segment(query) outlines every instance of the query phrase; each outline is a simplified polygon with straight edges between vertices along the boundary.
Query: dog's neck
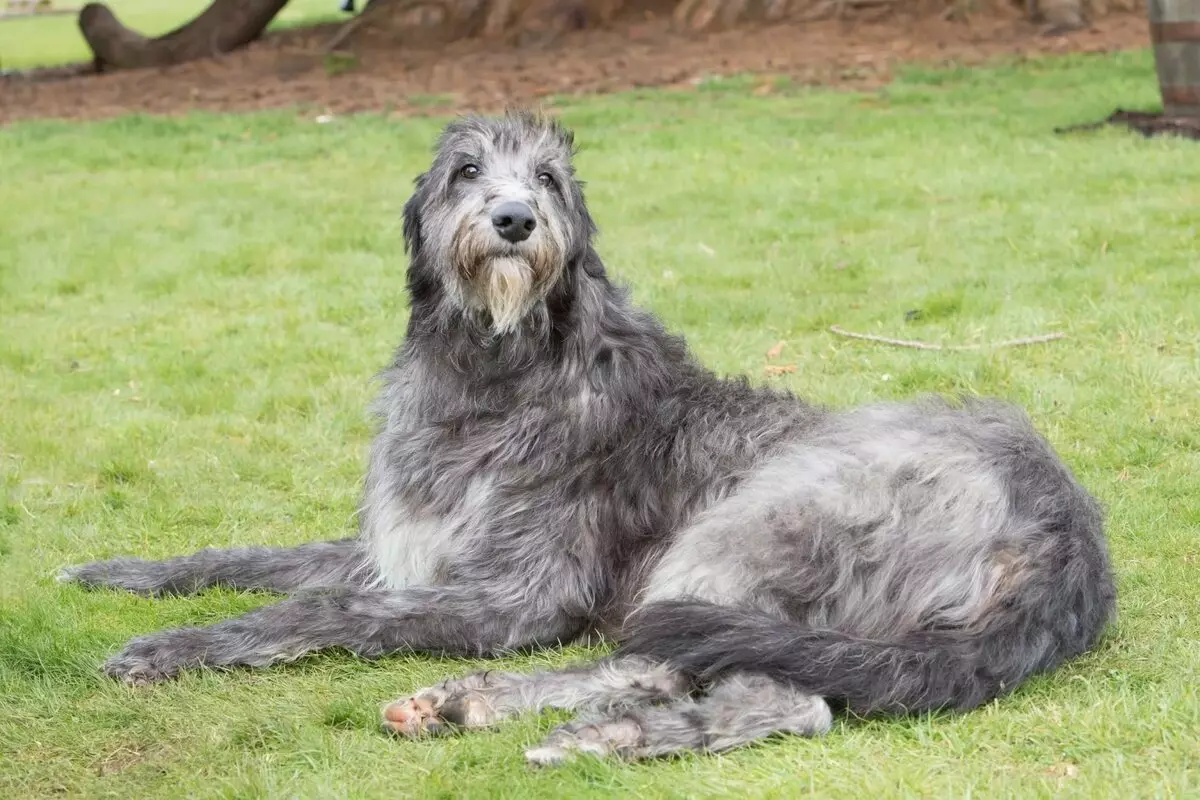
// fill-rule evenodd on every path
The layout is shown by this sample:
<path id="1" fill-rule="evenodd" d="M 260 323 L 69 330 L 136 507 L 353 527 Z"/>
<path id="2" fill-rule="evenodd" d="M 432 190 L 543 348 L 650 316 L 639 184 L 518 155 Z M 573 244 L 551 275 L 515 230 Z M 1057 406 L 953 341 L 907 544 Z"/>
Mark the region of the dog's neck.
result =
<path id="1" fill-rule="evenodd" d="M 456 306 L 439 285 L 421 278 L 420 269 L 410 269 L 409 287 L 411 311 L 406 340 L 399 355 L 402 362 L 417 364 L 430 379 L 428 388 L 449 411 L 460 401 L 475 409 L 486 408 L 509 410 L 519 403 L 544 402 L 559 393 L 593 392 L 650 398 L 669 390 L 683 373 L 697 369 L 680 338 L 668 334 L 654 319 L 630 303 L 627 292 L 609 282 L 599 256 L 589 247 L 584 255 L 564 268 L 560 279 L 514 331 L 495 336 L 485 315 Z M 629 324 L 635 316 L 640 324 Z"/>

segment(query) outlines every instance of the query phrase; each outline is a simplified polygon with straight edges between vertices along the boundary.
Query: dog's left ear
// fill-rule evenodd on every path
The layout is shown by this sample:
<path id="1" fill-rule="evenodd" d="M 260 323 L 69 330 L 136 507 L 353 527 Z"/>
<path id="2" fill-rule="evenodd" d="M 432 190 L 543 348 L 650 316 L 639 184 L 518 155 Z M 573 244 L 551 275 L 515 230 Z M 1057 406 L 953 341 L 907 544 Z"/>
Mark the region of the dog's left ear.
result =
<path id="1" fill-rule="evenodd" d="M 586 250 L 583 256 L 581 266 L 585 273 L 594 278 L 606 278 L 606 271 L 603 262 L 598 253 L 589 245 Z"/>
<path id="2" fill-rule="evenodd" d="M 578 215 L 577 224 L 572 227 L 578 237 L 571 244 L 571 250 L 578 255 L 580 264 L 586 273 L 594 277 L 603 277 L 604 267 L 593 247 L 593 240 L 598 232 L 598 228 L 588 209 L 583 189 L 583 181 L 572 180 L 569 189 L 569 204 Z"/>
<path id="3" fill-rule="evenodd" d="M 420 213 L 425 200 L 425 192 L 427 184 L 427 173 L 423 173 L 416 178 L 414 191 L 412 195 L 403 207 L 403 234 L 406 251 L 415 257 L 421 249 L 422 241 L 421 220 Z"/>

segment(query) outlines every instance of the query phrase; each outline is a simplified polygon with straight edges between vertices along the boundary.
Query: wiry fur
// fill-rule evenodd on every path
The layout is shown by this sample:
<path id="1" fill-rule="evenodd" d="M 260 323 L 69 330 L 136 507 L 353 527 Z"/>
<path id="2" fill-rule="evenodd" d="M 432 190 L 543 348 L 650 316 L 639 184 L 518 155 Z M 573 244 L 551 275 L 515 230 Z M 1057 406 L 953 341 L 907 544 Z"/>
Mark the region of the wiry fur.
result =
<path id="1" fill-rule="evenodd" d="M 356 540 L 286 549 L 215 551 L 159 563 L 124 559 L 69 570 L 73 580 L 149 592 L 197 590 L 215 584 L 305 593 L 211 627 L 160 632 L 135 640 L 105 665 L 110 675 L 133 682 L 163 679 L 187 667 L 271 664 L 334 645 L 370 656 L 404 649 L 476 656 L 566 641 L 599 629 L 621 642 L 617 655 L 596 665 L 524 676 L 488 673 L 447 682 L 387 706 L 384 725 L 402 734 L 487 725 L 511 713 L 556 705 L 600 715 L 561 729 L 528 755 L 537 764 L 560 760 L 575 750 L 645 757 L 687 748 L 723 749 L 779 731 L 813 735 L 830 728 L 829 700 L 860 712 L 971 708 L 1092 647 L 1114 611 L 1115 596 L 1098 507 L 1020 411 L 997 401 L 926 399 L 839 411 L 812 407 L 787 393 L 715 377 L 609 279 L 592 243 L 595 230 L 572 166 L 572 135 L 551 121 L 512 113 L 499 119 L 468 118 L 449 125 L 404 211 L 411 313 L 406 337 L 384 379 Z M 528 240 L 512 245 L 490 229 L 489 208 L 513 199 L 530 205 L 538 224 Z"/>

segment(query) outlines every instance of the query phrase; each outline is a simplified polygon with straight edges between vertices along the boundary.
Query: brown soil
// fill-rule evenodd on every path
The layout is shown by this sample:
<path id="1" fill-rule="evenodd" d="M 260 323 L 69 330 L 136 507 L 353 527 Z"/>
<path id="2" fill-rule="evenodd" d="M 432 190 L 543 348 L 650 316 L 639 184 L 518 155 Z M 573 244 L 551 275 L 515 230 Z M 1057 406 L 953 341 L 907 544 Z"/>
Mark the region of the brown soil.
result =
<path id="1" fill-rule="evenodd" d="M 245 50 L 214 59 L 162 69 L 135 70 L 98 75 L 77 73 L 86 68 L 46 70 L 0 78 L 0 124 L 29 117 L 97 118 L 132 112 L 171 114 L 194 110 L 231 111 L 299 106 L 315 112 L 337 114 L 369 110 L 408 114 L 444 113 L 466 109 L 484 111 L 537 102 L 546 95 L 597 93 L 647 86 L 689 87 L 701 76 L 743 73 L 785 76 L 804 83 L 866 88 L 885 83 L 898 63 L 973 64 L 1004 56 L 1028 57 L 1063 52 L 1098 52 L 1147 47 L 1150 43 L 1145 13 L 1115 13 L 1099 18 L 1090 28 L 1061 36 L 1045 36 L 1013 10 L 974 16 L 964 23 L 939 18 L 890 16 L 870 22 L 862 18 L 752 26 L 705 35 L 674 32 L 666 19 L 651 19 L 568 33 L 549 46 L 519 46 L 467 40 L 444 47 L 406 50 L 355 44 L 354 56 L 322 56 L 322 48 L 339 26 L 284 32 L 267 37 Z"/>

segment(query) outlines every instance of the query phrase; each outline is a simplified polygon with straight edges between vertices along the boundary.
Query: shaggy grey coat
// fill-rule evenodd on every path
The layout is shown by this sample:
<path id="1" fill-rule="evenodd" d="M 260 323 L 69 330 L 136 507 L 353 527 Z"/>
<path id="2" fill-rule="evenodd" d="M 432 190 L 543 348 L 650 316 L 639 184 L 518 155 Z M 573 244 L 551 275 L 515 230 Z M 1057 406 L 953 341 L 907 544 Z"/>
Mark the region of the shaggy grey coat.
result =
<path id="1" fill-rule="evenodd" d="M 409 735 L 487 725 L 511 713 L 554 706 L 592 712 L 526 753 L 532 763 L 555 763 L 578 751 L 640 758 L 685 749 L 721 750 L 776 732 L 820 734 L 831 726 L 830 701 L 859 713 L 974 707 L 1092 647 L 1114 611 L 1115 595 L 1098 506 L 1020 411 L 998 401 L 929 399 L 840 410 L 813 407 L 782 391 L 717 378 L 691 358 L 685 345 L 611 282 L 592 244 L 595 229 L 572 165 L 573 135 L 551 121 L 516 112 L 500 118 L 466 118 L 449 125 L 404 211 L 411 313 L 406 337 L 385 374 L 356 538 L 289 548 L 208 551 L 160 562 L 119 559 L 69 569 L 66 579 L 145 592 L 195 592 L 214 584 L 295 594 L 290 598 L 213 626 L 158 632 L 134 640 L 104 665 L 110 675 L 133 683 L 166 679 L 189 667 L 264 666 L 335 646 L 369 657 L 402 650 L 485 656 L 603 632 L 620 643 L 616 654 L 596 664 L 529 675 L 482 673 L 419 691 L 384 708 L 384 727 Z"/>

